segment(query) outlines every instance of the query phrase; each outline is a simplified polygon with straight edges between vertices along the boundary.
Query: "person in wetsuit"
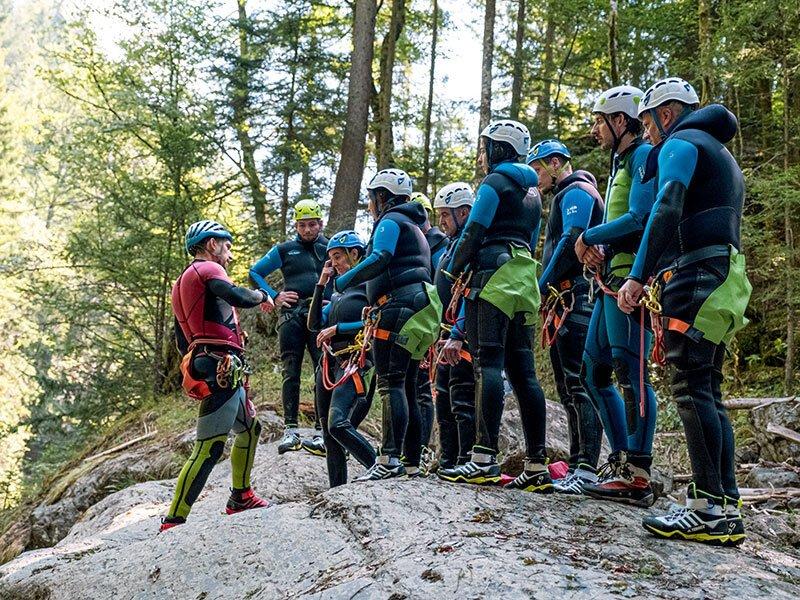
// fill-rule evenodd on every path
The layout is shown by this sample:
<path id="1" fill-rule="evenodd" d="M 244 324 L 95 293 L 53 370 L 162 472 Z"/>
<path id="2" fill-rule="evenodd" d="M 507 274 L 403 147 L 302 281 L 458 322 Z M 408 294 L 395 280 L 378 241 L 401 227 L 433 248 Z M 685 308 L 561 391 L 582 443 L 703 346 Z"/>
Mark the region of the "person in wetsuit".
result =
<path id="1" fill-rule="evenodd" d="M 691 540 L 716 545 L 734 545 L 744 542 L 745 533 L 740 511 L 741 502 L 736 481 L 733 430 L 721 397 L 725 348 L 737 330 L 747 324 L 744 314 L 752 289 L 746 275 L 740 235 L 744 196 L 744 179 L 740 167 L 724 145 L 734 137 L 738 125 L 735 115 L 717 103 L 698 110 L 698 97 L 690 83 L 676 77 L 658 81 L 646 91 L 639 107 L 639 117 L 654 148 L 650 153 L 645 179 L 656 177 L 657 196 L 630 274 L 619 292 L 618 305 L 624 312 L 631 313 L 641 300 L 646 283 L 654 276 L 653 286 L 662 286 L 661 313 L 667 362 L 672 366 L 671 390 L 684 426 L 692 471 L 685 507 L 643 519 L 643 527 L 657 537 Z"/>
<path id="2" fill-rule="evenodd" d="M 536 277 L 537 263 L 532 259 L 531 248 L 536 244 L 541 218 L 541 199 L 537 189 L 538 179 L 534 170 L 524 163 L 530 144 L 530 136 L 526 127 L 517 121 L 502 120 L 490 123 L 481 133 L 480 163 L 486 175 L 479 187 L 473 208 L 453 251 L 447 270 L 459 283 L 471 272 L 465 303 L 466 332 L 475 371 L 476 417 L 476 441 L 468 463 L 440 472 L 439 476 L 447 481 L 480 484 L 498 484 L 501 480 L 500 466 L 497 462 L 498 439 L 504 402 L 502 371 L 504 367 L 519 404 L 526 443 L 525 469 L 508 487 L 535 492 L 553 492 L 545 451 L 546 410 L 545 399 L 536 375 L 532 347 L 532 325 L 539 307 L 539 295 Z"/>
<path id="3" fill-rule="evenodd" d="M 602 222 L 603 204 L 593 175 L 585 170 L 572 170 L 570 151 L 559 140 L 551 139 L 537 143 L 528 155 L 528 163 L 538 174 L 540 193 L 553 193 L 543 248 L 543 272 L 539 279 L 539 288 L 544 297 L 558 294 L 560 298 L 555 305 L 559 318 L 563 320 L 558 328 L 553 323 L 548 326 L 549 337 L 553 338 L 549 350 L 557 391 L 567 416 L 570 454 L 568 476 L 554 484 L 556 491 L 573 494 L 581 494 L 583 482 L 595 482 L 602 438 L 602 429 L 597 413 L 581 381 L 580 377 L 583 351 L 592 310 L 589 300 L 589 285 L 583 277 L 583 267 L 575 253 L 574 242 L 586 229 Z M 564 317 L 564 306 L 572 308 Z"/>
<path id="4" fill-rule="evenodd" d="M 421 450 L 420 418 L 416 419 L 416 431 L 408 432 L 410 413 L 417 412 L 416 388 L 418 364 L 405 344 L 403 329 L 414 315 L 430 304 L 425 284 L 430 284 L 430 251 L 421 228 L 426 218 L 424 208 L 418 203 L 408 202 L 412 191 L 412 179 L 403 171 L 396 169 L 378 171 L 367 186 L 370 210 L 375 221 L 374 230 L 367 249 L 367 256 L 359 264 L 335 279 L 334 288 L 339 293 L 366 282 L 367 297 L 372 309 L 371 317 L 377 324 L 371 348 L 377 380 L 377 390 L 382 406 L 382 443 L 376 463 L 358 481 L 379 480 L 406 475 L 418 476 Z M 405 444 L 405 465 L 401 460 Z"/>
<path id="5" fill-rule="evenodd" d="M 225 510 L 229 514 L 268 506 L 268 502 L 256 496 L 250 485 L 250 476 L 261 427 L 244 385 L 247 369 L 244 357 L 244 341 L 235 307 L 250 308 L 272 300 L 265 292 L 234 286 L 225 270 L 231 259 L 232 236 L 220 223 L 205 220 L 194 223 L 188 228 L 185 239 L 185 250 L 194 258 L 172 287 L 172 306 L 176 322 L 175 331 L 178 348 L 184 358 L 181 367 L 184 378 L 184 388 L 190 396 L 200 401 L 196 443 L 178 478 L 175 494 L 167 515 L 163 517 L 160 532 L 185 522 L 190 510 L 203 488 L 214 466 L 222 455 L 230 430 L 236 434 L 231 450 L 232 490 Z"/>
<path id="6" fill-rule="evenodd" d="M 345 273 L 362 259 L 365 253 L 365 245 L 354 231 L 346 230 L 331 236 L 327 246 L 328 257 L 316 286 L 309 311 L 308 326 L 310 331 L 317 334 L 316 342 L 325 354 L 317 367 L 315 390 L 316 409 L 321 423 L 327 452 L 326 457 L 330 486 L 335 487 L 347 483 L 347 452 L 368 469 L 375 463 L 376 453 L 372 446 L 357 429 L 369 411 L 374 390 L 374 374 L 371 359 L 343 380 L 350 355 L 335 355 L 354 345 L 357 335 L 363 328 L 362 315 L 364 308 L 368 306 L 365 284 L 351 287 L 341 293 L 334 293 L 329 303 L 323 306 L 326 286 L 332 277 Z M 340 383 L 331 390 L 325 385 L 326 378 L 329 384 Z"/>
<path id="7" fill-rule="evenodd" d="M 428 447 L 432 431 L 435 416 L 429 372 L 424 360 L 417 375 L 417 404 L 419 408 L 423 459 L 430 460 L 430 451 Z M 447 236 L 439 227 L 432 225 L 433 209 L 430 200 L 426 195 L 419 192 L 413 192 L 410 201 L 420 203 L 425 209 L 427 219 L 421 228 L 430 248 L 431 258 L 431 277 L 433 278 L 442 256 L 448 244 Z"/>
<path id="8" fill-rule="evenodd" d="M 439 427 L 440 451 L 439 466 L 442 471 L 467 463 L 475 441 L 475 385 L 471 354 L 465 340 L 465 326 L 463 314 L 450 323 L 443 314 L 442 324 L 450 330 L 442 334 L 440 357 L 436 370 L 436 416 Z M 434 208 L 442 231 L 448 236 L 449 242 L 439 262 L 433 279 L 445 312 L 453 300 L 452 282 L 445 272 L 460 234 L 469 217 L 474 200 L 473 191 L 466 182 L 455 182 L 441 188 L 435 197 Z M 456 315 L 460 314 L 463 300 L 458 299 L 451 311 Z"/>
<path id="9" fill-rule="evenodd" d="M 310 440 L 301 440 L 298 430 L 300 379 L 304 355 L 307 350 L 315 369 L 321 355 L 314 336 L 307 328 L 308 307 L 326 257 L 327 238 L 322 234 L 323 221 L 321 207 L 313 200 L 302 200 L 294 206 L 294 217 L 297 234 L 294 239 L 276 245 L 250 269 L 250 277 L 255 286 L 269 295 L 280 312 L 278 323 L 278 333 L 282 367 L 282 402 L 284 414 L 285 433 L 278 447 L 279 454 L 304 449 L 315 455 L 325 455 L 325 447 L 321 435 L 316 435 Z M 282 291 L 278 292 L 269 285 L 265 278 L 279 269 L 284 282 Z M 328 289 L 326 300 L 331 296 Z"/>
<path id="10" fill-rule="evenodd" d="M 638 119 L 638 105 L 644 94 L 640 89 L 630 86 L 616 86 L 602 93 L 594 103 L 592 132 L 602 149 L 611 151 L 611 171 L 606 193 L 603 223 L 587 230 L 576 240 L 575 253 L 603 282 L 603 288 L 596 299 L 583 356 L 583 382 L 601 418 L 611 449 L 607 462 L 600 468 L 598 481 L 584 482 L 583 492 L 592 497 L 619 501 L 640 506 L 649 506 L 655 501 L 650 479 L 653 440 L 656 425 L 657 401 L 647 373 L 647 358 L 652 340 L 648 318 L 645 331 L 640 331 L 640 308 L 628 316 L 617 307 L 615 295 L 630 269 L 655 198 L 654 183 L 642 181 L 651 146 L 641 139 L 641 123 Z M 621 394 L 612 381 L 612 372 L 621 390 Z"/>

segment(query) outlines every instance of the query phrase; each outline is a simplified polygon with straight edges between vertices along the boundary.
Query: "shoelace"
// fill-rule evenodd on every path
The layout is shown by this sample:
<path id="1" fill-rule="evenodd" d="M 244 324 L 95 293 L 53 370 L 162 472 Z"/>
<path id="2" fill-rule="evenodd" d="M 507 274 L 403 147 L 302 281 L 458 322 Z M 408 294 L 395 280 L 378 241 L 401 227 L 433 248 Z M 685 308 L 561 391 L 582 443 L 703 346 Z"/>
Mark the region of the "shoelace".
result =
<path id="1" fill-rule="evenodd" d="M 619 463 L 611 462 L 610 461 L 605 463 L 598 469 L 597 473 L 598 483 L 600 483 L 612 478 L 612 477 L 616 476 L 619 469 Z"/>

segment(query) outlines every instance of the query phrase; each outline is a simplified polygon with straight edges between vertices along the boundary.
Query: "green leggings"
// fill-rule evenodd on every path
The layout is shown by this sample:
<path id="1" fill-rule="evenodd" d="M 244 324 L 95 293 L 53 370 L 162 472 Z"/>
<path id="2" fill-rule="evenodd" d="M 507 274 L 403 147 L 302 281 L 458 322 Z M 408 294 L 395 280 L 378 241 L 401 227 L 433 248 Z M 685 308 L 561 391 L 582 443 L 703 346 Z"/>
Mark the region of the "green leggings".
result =
<path id="1" fill-rule="evenodd" d="M 246 399 L 244 388 L 239 387 L 231 395 L 229 390 L 215 393 L 201 402 L 197 424 L 197 438 L 191 455 L 185 464 L 178 478 L 175 495 L 167 517 L 187 517 L 193 504 L 202 490 L 214 466 L 219 460 L 223 453 L 228 434 L 232 429 L 236 435 L 231 452 L 233 489 L 238 490 L 250 488 L 250 474 L 256 448 L 261 430 L 261 426 L 250 403 Z"/>

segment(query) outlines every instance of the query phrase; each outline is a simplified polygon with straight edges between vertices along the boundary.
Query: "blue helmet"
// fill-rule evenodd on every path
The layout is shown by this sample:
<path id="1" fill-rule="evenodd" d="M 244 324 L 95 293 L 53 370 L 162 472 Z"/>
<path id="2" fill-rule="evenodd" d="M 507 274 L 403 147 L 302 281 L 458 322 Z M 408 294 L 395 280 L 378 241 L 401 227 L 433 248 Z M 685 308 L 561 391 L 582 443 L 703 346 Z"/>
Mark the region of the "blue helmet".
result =
<path id="1" fill-rule="evenodd" d="M 216 221 L 208 220 L 203 220 L 191 224 L 187 230 L 185 238 L 185 248 L 187 253 L 191 254 L 191 249 L 205 240 L 209 238 L 222 238 L 230 241 L 234 240 L 232 234 L 222 225 Z"/>
<path id="2" fill-rule="evenodd" d="M 536 143 L 527 155 L 526 163 L 529 164 L 536 160 L 542 160 L 554 156 L 563 157 L 570 161 L 571 157 L 569 149 L 561 142 L 557 139 L 548 139 Z"/>
<path id="3" fill-rule="evenodd" d="M 328 252 L 333 249 L 340 248 L 348 249 L 355 248 L 365 251 L 365 245 L 355 231 L 351 230 L 343 230 L 330 237 L 326 250 Z"/>

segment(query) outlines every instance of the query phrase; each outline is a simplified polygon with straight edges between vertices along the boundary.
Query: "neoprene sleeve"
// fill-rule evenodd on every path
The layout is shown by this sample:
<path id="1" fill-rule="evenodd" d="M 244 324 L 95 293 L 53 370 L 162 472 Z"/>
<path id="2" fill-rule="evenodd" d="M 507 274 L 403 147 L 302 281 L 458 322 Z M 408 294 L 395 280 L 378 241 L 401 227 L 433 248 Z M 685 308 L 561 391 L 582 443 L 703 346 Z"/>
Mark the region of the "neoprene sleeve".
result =
<path id="1" fill-rule="evenodd" d="M 400 234 L 400 226 L 391 219 L 385 218 L 378 225 L 372 243 L 372 253 L 357 265 L 335 279 L 334 286 L 336 291 L 342 292 L 349 287 L 355 286 L 374 278 L 386 269 L 396 249 L 396 245 Z"/>
<path id="2" fill-rule="evenodd" d="M 278 292 L 267 283 L 265 277 L 277 270 L 282 266 L 282 261 L 277 247 L 274 247 L 249 270 L 249 275 L 252 281 L 256 284 L 257 288 L 265 291 L 273 299 L 277 296 Z"/>
<path id="3" fill-rule="evenodd" d="M 208 290 L 213 294 L 235 307 L 242 308 L 251 308 L 259 305 L 267 299 L 267 292 L 260 289 L 256 290 L 240 287 L 219 279 L 209 279 L 206 283 Z"/>
<path id="4" fill-rule="evenodd" d="M 682 213 L 687 190 L 693 176 L 697 161 L 698 151 L 694 145 L 682 139 L 668 139 L 659 154 L 658 167 L 658 194 L 632 269 L 628 278 L 643 283 L 652 275 L 660 257 L 676 236 Z"/>

